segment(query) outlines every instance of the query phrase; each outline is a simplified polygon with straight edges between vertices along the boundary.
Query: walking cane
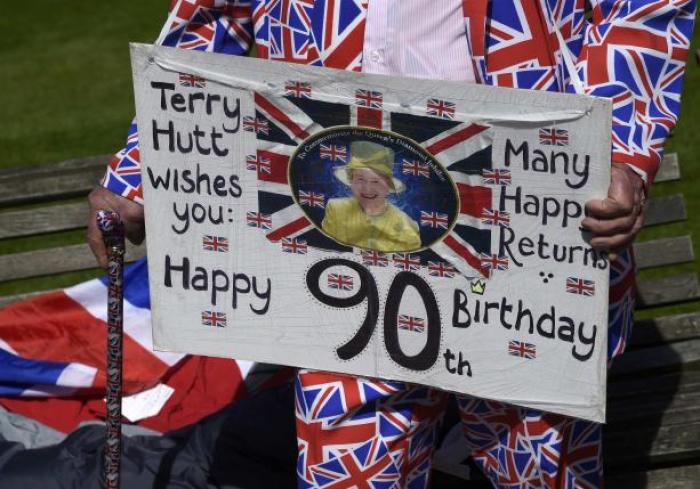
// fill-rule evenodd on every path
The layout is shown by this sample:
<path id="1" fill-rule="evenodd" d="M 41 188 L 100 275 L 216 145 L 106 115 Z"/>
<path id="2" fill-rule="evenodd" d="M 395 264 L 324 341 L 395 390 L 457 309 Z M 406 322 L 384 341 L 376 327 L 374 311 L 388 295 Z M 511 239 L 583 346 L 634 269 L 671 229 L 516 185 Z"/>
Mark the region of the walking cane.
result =
<path id="1" fill-rule="evenodd" d="M 123 351 L 122 341 L 123 337 L 123 261 L 125 248 L 123 227 L 118 214 L 112 211 L 98 211 L 96 217 L 98 227 L 102 233 L 107 250 L 108 264 L 108 312 L 106 382 L 106 435 L 104 455 L 104 480 L 106 489 L 116 489 L 120 488 L 121 430 L 122 365 Z"/>

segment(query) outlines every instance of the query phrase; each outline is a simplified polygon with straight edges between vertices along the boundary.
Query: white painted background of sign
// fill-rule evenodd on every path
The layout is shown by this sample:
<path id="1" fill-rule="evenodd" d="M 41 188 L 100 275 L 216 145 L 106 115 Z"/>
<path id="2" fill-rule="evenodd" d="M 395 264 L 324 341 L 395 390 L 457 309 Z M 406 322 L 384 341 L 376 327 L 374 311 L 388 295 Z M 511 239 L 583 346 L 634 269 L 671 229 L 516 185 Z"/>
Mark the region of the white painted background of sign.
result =
<path id="1" fill-rule="evenodd" d="M 535 92 L 423 80 L 407 80 L 219 55 L 198 53 L 133 44 L 132 59 L 144 181 L 150 281 L 155 343 L 157 349 L 261 361 L 428 384 L 448 390 L 603 422 L 604 418 L 607 335 L 607 270 L 588 270 L 586 277 L 596 281 L 595 298 L 565 294 L 562 282 L 568 276 L 581 276 L 581 267 L 574 264 L 541 264 L 532 259 L 523 260 L 524 266 L 495 274 L 482 297 L 469 293 L 468 278 L 447 280 L 431 277 L 422 269 L 419 273 L 437 294 L 442 320 L 441 356 L 430 371 L 412 372 L 394 363 L 383 349 L 381 317 L 369 346 L 358 356 L 345 362 L 337 358 L 334 350 L 353 336 L 365 314 L 366 302 L 351 310 L 334 310 L 317 302 L 305 288 L 306 270 L 319 259 L 340 255 L 310 248 L 308 255 L 283 254 L 257 229 L 246 226 L 244 213 L 257 208 L 256 176 L 245 169 L 245 156 L 256 152 L 254 133 L 240 131 L 228 142 L 231 152 L 225 158 L 154 151 L 150 127 L 153 119 L 163 126 L 170 120 L 185 131 L 199 123 L 204 129 L 223 122 L 202 114 L 194 116 L 161 111 L 159 92 L 150 86 L 152 80 L 176 83 L 178 70 L 207 77 L 207 92 L 240 98 L 242 116 L 255 113 L 251 90 L 282 96 L 286 79 L 303 79 L 312 83 L 315 97 L 350 103 L 356 86 L 384 91 L 384 106 L 407 112 L 424 110 L 425 94 L 457 102 L 457 119 L 490 120 L 495 132 L 493 144 L 494 166 L 502 166 L 505 136 L 537 146 L 537 126 L 526 122 L 551 117 L 570 118 L 555 125 L 571 134 L 570 150 L 590 153 L 593 168 L 585 189 L 573 190 L 552 179 L 511 167 L 514 179 L 534 193 L 565 196 L 584 202 L 592 197 L 602 198 L 606 194 L 610 175 L 610 102 L 581 96 Z M 516 334 L 497 324 L 483 325 L 475 324 L 465 329 L 452 328 L 452 300 L 455 288 L 466 290 L 470 301 L 505 297 L 523 299 L 532 310 L 546 311 L 556 295 L 558 315 L 565 312 L 578 321 L 598 325 L 593 357 L 584 363 L 571 357 L 572 344 L 522 333 Z M 177 261 L 188 255 L 193 265 L 245 274 L 273 281 L 269 311 L 263 316 L 252 313 L 245 297 L 235 310 L 230 307 L 230 295 L 220 296 L 221 303 L 213 308 L 208 293 L 163 286 L 166 253 Z M 240 199 L 157 191 L 149 185 L 146 171 L 193 168 L 197 163 L 211 175 L 239 175 L 243 193 Z M 174 234 L 173 202 L 222 206 L 233 222 L 223 225 L 191 224 L 188 234 Z M 513 231 L 519 236 L 550 232 L 561 244 L 584 245 L 576 226 L 566 230 L 542 229 L 537 219 L 521 215 Z M 471 378 L 447 373 L 442 355 L 445 348 L 464 353 L 474 373 Z M 509 339 L 537 343 L 537 359 L 529 360 L 505 354 Z M 201 252 L 201 237 L 205 234 L 227 237 L 231 241 L 229 253 Z M 229 317 L 226 328 L 202 327 L 200 312 L 211 308 L 225 311 Z M 371 268 L 379 289 L 381 307 L 396 269 Z M 539 271 L 555 273 L 558 291 L 543 283 Z M 357 255 L 345 255 L 348 259 L 360 261 Z"/>

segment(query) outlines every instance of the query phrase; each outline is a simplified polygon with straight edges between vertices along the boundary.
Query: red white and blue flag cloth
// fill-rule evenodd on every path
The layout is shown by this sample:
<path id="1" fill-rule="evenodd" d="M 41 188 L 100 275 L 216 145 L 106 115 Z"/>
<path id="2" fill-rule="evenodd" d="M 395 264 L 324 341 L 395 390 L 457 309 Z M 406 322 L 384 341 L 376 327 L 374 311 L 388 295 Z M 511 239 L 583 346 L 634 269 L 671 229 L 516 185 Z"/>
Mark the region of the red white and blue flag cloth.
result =
<path id="1" fill-rule="evenodd" d="M 80 422 L 104 418 L 107 300 L 106 279 L 95 279 L 60 291 L 49 293 L 0 309 L 0 405 L 12 412 L 27 416 L 63 432 L 71 432 Z M 218 410 L 245 393 L 244 378 L 252 364 L 248 362 L 153 351 L 146 262 L 142 260 L 127 267 L 125 273 L 123 390 L 126 397 L 165 383 L 175 390 L 156 417 L 145 419 L 138 424 L 159 431 L 165 431 L 182 427 Z"/>

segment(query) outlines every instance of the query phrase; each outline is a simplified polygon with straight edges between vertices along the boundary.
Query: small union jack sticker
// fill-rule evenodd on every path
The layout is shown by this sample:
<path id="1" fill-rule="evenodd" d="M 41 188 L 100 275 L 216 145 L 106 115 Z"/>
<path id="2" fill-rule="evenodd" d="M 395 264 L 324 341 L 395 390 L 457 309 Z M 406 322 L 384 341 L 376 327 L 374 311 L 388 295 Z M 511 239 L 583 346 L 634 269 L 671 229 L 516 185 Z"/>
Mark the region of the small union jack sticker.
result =
<path id="1" fill-rule="evenodd" d="M 388 256 L 384 253 L 379 252 L 375 251 L 365 251 L 361 252 L 363 264 L 373 266 L 384 267 L 388 266 L 389 260 Z"/>
<path id="2" fill-rule="evenodd" d="M 260 119 L 256 117 L 247 116 L 243 118 L 243 131 L 254 132 L 257 134 L 261 133 L 267 135 L 269 132 L 269 126 L 267 121 Z"/>
<path id="3" fill-rule="evenodd" d="M 428 261 L 428 271 L 429 275 L 439 277 L 453 278 L 456 274 L 455 268 L 442 262 L 438 262 Z"/>
<path id="4" fill-rule="evenodd" d="M 308 192 L 300 190 L 299 193 L 299 203 L 306 206 L 310 207 L 314 207 L 325 208 L 325 195 L 312 192 Z"/>
<path id="5" fill-rule="evenodd" d="M 561 146 L 565 146 L 569 144 L 569 134 L 567 130 L 552 128 L 539 129 L 539 140 L 540 144 L 544 145 Z"/>
<path id="6" fill-rule="evenodd" d="M 377 109 L 381 109 L 383 104 L 383 97 L 381 92 L 368 90 L 359 89 L 355 91 L 356 106 Z"/>
<path id="7" fill-rule="evenodd" d="M 428 115 L 436 116 L 440 118 L 452 120 L 455 114 L 455 104 L 447 101 L 432 98 L 428 100 L 426 110 Z"/>
<path id="8" fill-rule="evenodd" d="M 287 253 L 306 254 L 308 250 L 308 247 L 306 241 L 294 239 L 286 238 L 282 238 L 282 250 Z"/>
<path id="9" fill-rule="evenodd" d="M 353 288 L 353 278 L 354 277 L 336 273 L 330 273 L 328 276 L 328 286 L 333 289 L 351 291 Z"/>
<path id="10" fill-rule="evenodd" d="M 264 173 L 271 174 L 271 166 L 270 159 L 265 157 L 261 157 L 256 155 L 246 155 L 246 167 L 248 170 L 255 171 L 259 174 Z"/>
<path id="11" fill-rule="evenodd" d="M 511 171 L 503 169 L 483 169 L 482 172 L 482 183 L 489 185 L 511 185 Z"/>
<path id="12" fill-rule="evenodd" d="M 419 161 L 403 160 L 402 165 L 402 173 L 405 174 L 430 178 L 430 167 L 426 164 L 421 164 Z"/>
<path id="13" fill-rule="evenodd" d="M 448 219 L 448 215 L 443 213 L 435 212 L 429 212 L 421 211 L 420 216 L 420 222 L 421 226 L 433 228 L 440 228 L 447 229 L 449 224 Z"/>
<path id="14" fill-rule="evenodd" d="M 285 85 L 285 91 L 286 95 L 299 98 L 311 98 L 311 85 L 306 82 L 288 80 Z"/>
<path id="15" fill-rule="evenodd" d="M 227 323 L 226 314 L 222 312 L 210 311 L 202 311 L 201 316 L 202 324 L 206 326 L 219 327 L 226 327 Z"/>
<path id="16" fill-rule="evenodd" d="M 209 251 L 228 252 L 229 248 L 229 241 L 227 238 L 209 235 L 204 235 L 202 244 L 204 250 Z"/>
<path id="17" fill-rule="evenodd" d="M 319 150 L 320 157 L 323 159 L 330 159 L 333 163 L 337 161 L 343 162 L 347 162 L 347 147 L 343 145 L 325 144 L 321 144 Z"/>
<path id="18" fill-rule="evenodd" d="M 528 343 L 515 340 L 511 340 L 508 344 L 508 354 L 519 357 L 528 359 L 532 359 L 536 358 L 536 345 Z"/>
<path id="19" fill-rule="evenodd" d="M 414 332 L 424 332 L 425 328 L 425 320 L 422 318 L 405 315 L 399 315 L 398 320 L 398 329 L 403 330 Z"/>
<path id="20" fill-rule="evenodd" d="M 392 255 L 392 259 L 394 266 L 401 269 L 405 271 L 412 271 L 420 269 L 420 260 L 412 255 L 408 253 L 397 253 Z"/>
<path id="21" fill-rule="evenodd" d="M 568 277 L 566 281 L 566 291 L 570 293 L 582 295 L 587 296 L 595 296 L 595 282 L 591 280 L 584 279 L 573 277 Z"/>
<path id="22" fill-rule="evenodd" d="M 248 226 L 267 230 L 271 229 L 272 223 L 270 215 L 252 211 L 246 213 L 246 221 Z"/>
<path id="23" fill-rule="evenodd" d="M 488 225 L 497 226 L 508 227 L 510 224 L 510 215 L 508 212 L 491 209 L 483 209 L 481 216 L 481 222 Z"/>
<path id="24" fill-rule="evenodd" d="M 204 88 L 206 85 L 206 80 L 203 78 L 195 75 L 183 73 L 179 73 L 178 79 L 180 86 L 186 87 L 197 88 Z"/>
<path id="25" fill-rule="evenodd" d="M 508 270 L 509 261 L 506 256 L 490 255 L 483 253 L 480 256 L 480 260 L 482 269 L 489 270 Z"/>

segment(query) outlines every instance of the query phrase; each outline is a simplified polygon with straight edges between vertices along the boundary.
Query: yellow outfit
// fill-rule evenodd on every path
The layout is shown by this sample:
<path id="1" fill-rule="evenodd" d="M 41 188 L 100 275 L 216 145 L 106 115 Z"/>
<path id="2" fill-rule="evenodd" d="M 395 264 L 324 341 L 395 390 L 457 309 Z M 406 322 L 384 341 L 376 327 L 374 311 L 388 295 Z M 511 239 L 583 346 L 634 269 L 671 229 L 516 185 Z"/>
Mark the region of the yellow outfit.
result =
<path id="1" fill-rule="evenodd" d="M 325 216 L 322 222 L 323 231 L 341 243 L 371 250 L 384 252 L 407 251 L 412 251 L 421 247 L 421 240 L 417 223 L 401 210 L 389 203 L 384 213 L 378 216 L 369 216 L 364 211 L 355 197 L 331 199 L 327 202 Z"/>

